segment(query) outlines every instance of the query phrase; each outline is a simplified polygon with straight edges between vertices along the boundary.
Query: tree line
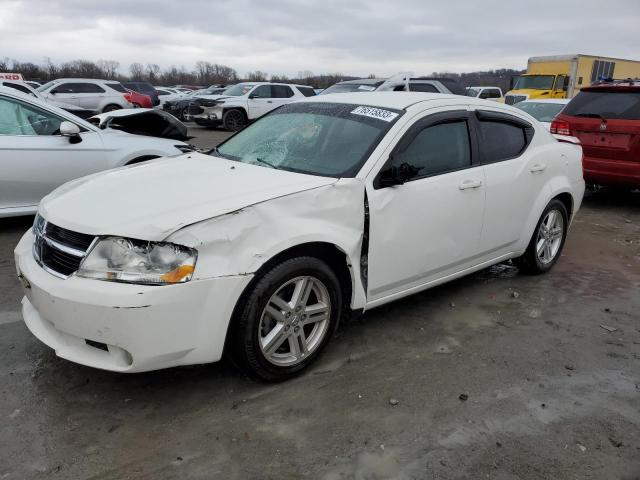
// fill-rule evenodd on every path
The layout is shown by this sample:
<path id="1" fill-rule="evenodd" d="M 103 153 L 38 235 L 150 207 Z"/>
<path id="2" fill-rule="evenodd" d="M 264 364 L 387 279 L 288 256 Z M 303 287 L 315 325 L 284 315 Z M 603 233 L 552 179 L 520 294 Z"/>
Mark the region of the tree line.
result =
<path id="1" fill-rule="evenodd" d="M 46 56 L 42 64 L 20 61 L 8 58 L 0 59 L 0 72 L 12 72 L 21 73 L 25 79 L 44 82 L 58 78 L 97 78 L 124 81 L 128 80 L 147 81 L 155 85 L 198 85 L 231 84 L 243 81 L 275 81 L 285 83 L 294 83 L 312 86 L 316 88 L 325 88 L 339 81 L 360 78 L 337 73 L 315 74 L 310 71 L 299 71 L 296 76 L 290 77 L 285 75 L 271 74 L 258 70 L 247 72 L 242 78 L 234 68 L 209 61 L 197 61 L 192 69 L 174 66 L 162 69 L 158 64 L 150 63 L 145 64 L 137 62 L 132 63 L 126 68 L 115 60 L 104 60 L 92 61 L 81 59 L 55 64 Z M 512 78 L 523 72 L 509 69 L 500 69 L 492 71 L 464 73 L 435 72 L 430 75 L 454 78 L 463 86 L 480 85 L 500 86 L 503 90 L 508 90 Z M 370 74 L 368 78 L 375 78 L 376 74 Z"/>

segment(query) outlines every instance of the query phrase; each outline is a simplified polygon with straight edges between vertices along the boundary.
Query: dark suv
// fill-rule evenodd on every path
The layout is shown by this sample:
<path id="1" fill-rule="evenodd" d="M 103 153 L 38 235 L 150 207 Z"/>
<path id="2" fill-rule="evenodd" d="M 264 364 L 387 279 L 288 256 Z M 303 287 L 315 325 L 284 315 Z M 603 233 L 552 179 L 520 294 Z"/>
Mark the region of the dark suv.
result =
<path id="1" fill-rule="evenodd" d="M 592 184 L 628 186 L 634 188 L 640 186 L 640 80 L 625 80 L 623 81 L 609 81 L 582 88 L 579 94 L 573 98 L 551 124 L 551 133 L 574 136 L 580 140 L 583 150 L 583 165 L 585 182 Z"/>
<path id="2" fill-rule="evenodd" d="M 146 82 L 121 82 L 124 87 L 128 89 L 151 97 L 152 103 L 155 106 L 159 105 L 160 101 L 158 93 L 154 87 L 150 83 Z"/>

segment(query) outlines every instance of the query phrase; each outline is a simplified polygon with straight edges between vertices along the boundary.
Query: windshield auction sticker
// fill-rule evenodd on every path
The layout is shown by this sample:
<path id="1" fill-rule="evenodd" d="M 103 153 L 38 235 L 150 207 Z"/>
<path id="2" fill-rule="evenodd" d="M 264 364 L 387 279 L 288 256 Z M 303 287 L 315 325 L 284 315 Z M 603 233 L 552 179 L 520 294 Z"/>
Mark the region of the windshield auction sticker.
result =
<path id="1" fill-rule="evenodd" d="M 398 115 L 398 113 L 382 109 L 364 106 L 359 106 L 350 113 L 352 114 L 359 115 L 374 118 L 388 122 L 393 121 Z"/>

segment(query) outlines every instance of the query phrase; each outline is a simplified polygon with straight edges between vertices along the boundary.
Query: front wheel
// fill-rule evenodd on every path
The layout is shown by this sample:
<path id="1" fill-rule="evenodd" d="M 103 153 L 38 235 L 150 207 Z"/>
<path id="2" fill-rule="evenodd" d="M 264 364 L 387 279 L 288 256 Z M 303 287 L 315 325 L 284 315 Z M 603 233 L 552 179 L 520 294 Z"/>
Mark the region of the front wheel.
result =
<path id="1" fill-rule="evenodd" d="M 246 124 L 246 117 L 242 110 L 236 109 L 226 111 L 223 115 L 222 122 L 225 129 L 231 131 L 237 131 L 243 128 Z"/>
<path id="2" fill-rule="evenodd" d="M 548 272 L 554 266 L 561 254 L 565 242 L 568 225 L 568 214 L 565 205 L 558 200 L 554 199 L 546 207 L 541 216 L 525 253 L 514 261 L 524 272 L 532 274 L 540 274 Z"/>
<path id="3" fill-rule="evenodd" d="M 319 259 L 311 257 L 298 257 L 282 262 L 260 276 L 249 293 L 241 301 L 233 327 L 231 348 L 235 363 L 251 375 L 266 381 L 282 381 L 294 376 L 314 361 L 326 344 L 337 325 L 342 307 L 341 289 L 337 277 L 328 265 Z"/>

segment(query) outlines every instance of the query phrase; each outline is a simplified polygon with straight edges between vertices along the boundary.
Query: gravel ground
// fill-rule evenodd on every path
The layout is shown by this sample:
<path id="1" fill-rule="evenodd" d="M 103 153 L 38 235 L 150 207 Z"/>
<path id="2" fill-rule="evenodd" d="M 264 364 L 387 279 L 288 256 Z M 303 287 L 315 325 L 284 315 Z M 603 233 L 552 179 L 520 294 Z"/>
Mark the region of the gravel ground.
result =
<path id="1" fill-rule="evenodd" d="M 267 385 L 248 380 L 224 363 L 129 375 L 98 371 L 59 359 L 26 330 L 19 313 L 21 293 L 13 264 L 12 249 L 33 219 L 0 219 L 0 479 L 336 479 L 640 479 L 640 236 L 640 195 L 601 191 L 587 197 L 569 235 L 563 256 L 552 272 L 539 278 L 522 275 L 511 265 L 498 266 L 380 308 L 342 327 L 312 370 L 285 384 Z M 198 146 L 214 146 L 225 133 L 196 128 Z"/>

